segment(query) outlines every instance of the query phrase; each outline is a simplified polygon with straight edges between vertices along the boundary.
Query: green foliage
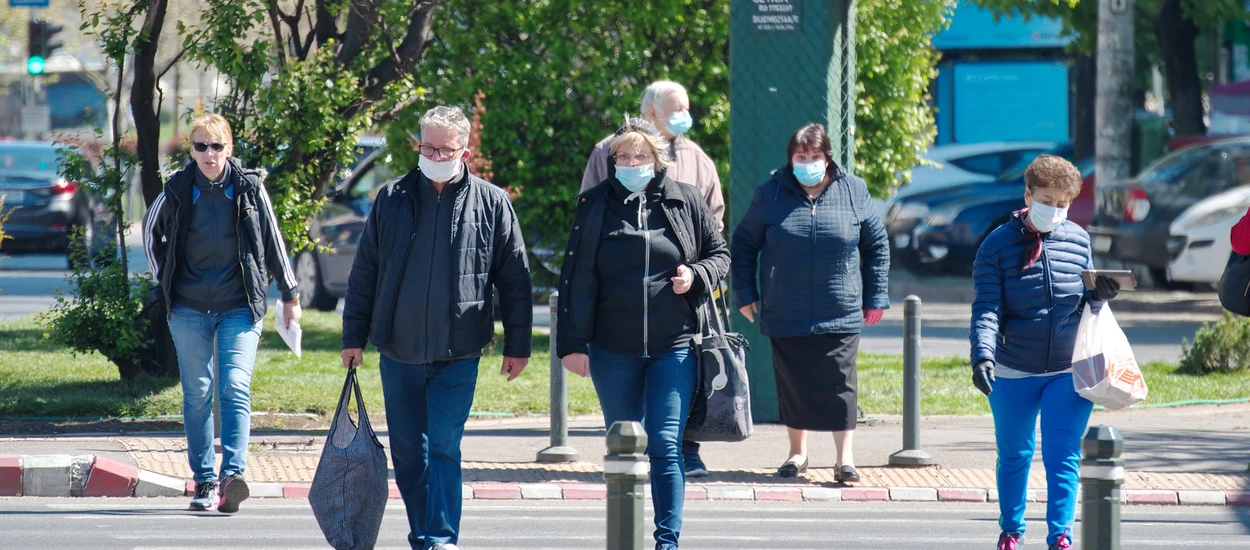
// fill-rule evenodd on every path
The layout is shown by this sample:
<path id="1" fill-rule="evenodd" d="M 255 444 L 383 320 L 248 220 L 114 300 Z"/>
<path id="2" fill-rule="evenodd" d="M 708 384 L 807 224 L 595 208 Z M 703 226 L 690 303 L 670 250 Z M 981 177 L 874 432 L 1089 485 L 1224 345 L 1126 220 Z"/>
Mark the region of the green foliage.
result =
<path id="1" fill-rule="evenodd" d="M 516 204 L 530 248 L 561 249 L 568 234 L 575 200 L 590 149 L 619 126 L 623 113 L 637 113 L 644 88 L 653 80 L 672 79 L 688 89 L 695 124 L 690 134 L 719 166 L 723 183 L 728 181 L 728 72 L 727 67 L 728 3 L 721 0 L 692 0 L 652 3 L 642 10 L 636 2 L 559 0 L 544 2 L 498 2 L 491 0 L 452 0 L 441 5 L 435 28 L 437 39 L 415 77 L 429 98 L 402 113 L 387 133 L 399 170 L 415 165 L 416 157 L 407 147 L 404 130 L 413 130 L 420 113 L 437 102 L 469 108 L 479 89 L 484 94 L 481 142 L 484 156 L 492 161 L 495 182 L 517 194 Z"/>
<path id="2" fill-rule="evenodd" d="M 910 181 L 911 171 L 936 134 L 932 109 L 929 105 L 929 85 L 936 76 L 937 53 L 931 47 L 932 34 L 946 28 L 956 0 L 925 2 L 895 2 L 891 0 L 864 0 L 858 4 L 856 40 L 855 172 L 868 183 L 875 196 L 883 196 L 899 174 Z"/>
<path id="3" fill-rule="evenodd" d="M 1192 344 L 1186 339 L 1182 344 L 1183 354 L 1180 366 L 1182 371 L 1194 373 L 1203 373 L 1227 371 L 1250 370 L 1250 318 L 1238 316 L 1225 312 L 1220 320 L 1214 326 L 1205 322 L 1195 335 Z"/>

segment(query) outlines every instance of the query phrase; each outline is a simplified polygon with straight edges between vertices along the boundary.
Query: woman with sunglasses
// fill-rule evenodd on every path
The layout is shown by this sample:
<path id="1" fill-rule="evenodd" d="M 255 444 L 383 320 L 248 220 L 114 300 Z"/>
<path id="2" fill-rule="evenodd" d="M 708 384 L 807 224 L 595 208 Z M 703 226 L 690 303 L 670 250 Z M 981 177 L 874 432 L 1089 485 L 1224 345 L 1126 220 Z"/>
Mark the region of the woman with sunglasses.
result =
<path id="1" fill-rule="evenodd" d="M 250 494 L 244 476 L 250 429 L 250 382 L 266 306 L 266 295 L 271 275 L 277 281 L 288 322 L 298 322 L 300 315 L 297 286 L 269 196 L 263 186 L 264 172 L 244 168 L 232 154 L 232 133 L 227 120 L 213 113 L 191 121 L 192 162 L 168 179 L 164 189 L 150 207 L 144 221 L 144 238 L 148 264 L 159 287 L 178 357 L 183 396 L 184 424 L 188 442 L 188 456 L 196 487 L 190 510 L 233 513 Z M 220 476 L 214 469 L 212 402 L 215 383 L 220 397 L 222 457 Z M 214 362 L 218 367 L 218 378 L 214 380 Z"/>

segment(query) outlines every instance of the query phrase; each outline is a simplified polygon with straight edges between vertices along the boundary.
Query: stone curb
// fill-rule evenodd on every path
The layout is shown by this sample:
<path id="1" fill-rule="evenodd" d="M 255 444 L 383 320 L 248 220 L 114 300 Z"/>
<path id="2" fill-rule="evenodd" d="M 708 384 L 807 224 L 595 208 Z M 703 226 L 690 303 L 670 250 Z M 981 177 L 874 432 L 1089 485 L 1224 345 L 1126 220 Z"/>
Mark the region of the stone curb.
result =
<path id="1" fill-rule="evenodd" d="M 38 496 L 175 497 L 193 495 L 195 485 L 190 481 L 135 468 L 104 457 L 89 455 L 0 455 L 0 497 Z M 856 486 L 838 487 L 815 487 L 688 484 L 686 488 L 686 500 L 801 502 L 853 501 L 938 502 L 998 502 L 998 491 L 977 488 L 873 487 Z M 606 486 L 598 483 L 531 483 L 477 482 L 462 485 L 463 500 L 606 500 Z M 1127 505 L 1222 506 L 1250 507 L 1250 491 L 1184 490 L 1121 490 L 1121 502 Z M 307 483 L 254 482 L 249 484 L 253 498 L 307 499 L 311 485 Z M 1045 502 L 1044 491 L 1028 490 L 1029 502 Z M 389 487 L 389 499 L 401 498 L 393 481 Z"/>

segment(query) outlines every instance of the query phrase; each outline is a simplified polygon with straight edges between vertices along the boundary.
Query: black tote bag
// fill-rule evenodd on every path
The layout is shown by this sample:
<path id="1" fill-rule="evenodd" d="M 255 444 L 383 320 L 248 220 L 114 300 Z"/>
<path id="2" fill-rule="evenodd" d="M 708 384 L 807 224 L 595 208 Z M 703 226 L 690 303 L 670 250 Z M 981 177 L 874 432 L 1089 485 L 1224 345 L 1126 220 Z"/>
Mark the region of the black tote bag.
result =
<path id="1" fill-rule="evenodd" d="M 1250 316 L 1250 256 L 1238 254 L 1234 252 L 1230 256 L 1229 260 L 1218 284 L 1218 293 L 1221 305 L 1224 309 L 1242 316 Z"/>
<path id="2" fill-rule="evenodd" d="M 753 425 L 751 415 L 749 385 L 745 361 L 749 343 L 742 334 L 728 332 L 727 305 L 722 291 L 720 295 L 724 309 L 718 308 L 714 297 L 708 299 L 713 314 L 708 323 L 708 333 L 696 339 L 694 350 L 698 352 L 696 386 L 684 438 L 695 441 L 739 442 L 748 439 L 752 435 Z"/>

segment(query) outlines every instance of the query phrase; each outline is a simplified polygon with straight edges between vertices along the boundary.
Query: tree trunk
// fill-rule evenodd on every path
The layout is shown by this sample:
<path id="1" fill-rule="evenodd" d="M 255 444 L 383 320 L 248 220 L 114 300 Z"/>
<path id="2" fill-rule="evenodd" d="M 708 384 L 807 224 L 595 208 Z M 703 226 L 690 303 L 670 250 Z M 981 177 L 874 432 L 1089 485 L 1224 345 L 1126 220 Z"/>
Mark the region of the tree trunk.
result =
<path id="1" fill-rule="evenodd" d="M 1172 115 L 1172 126 L 1177 137 L 1205 134 L 1206 128 L 1203 118 L 1202 88 L 1198 73 L 1195 41 L 1198 35 L 1198 28 L 1194 21 L 1186 16 L 1182 7 L 1182 0 L 1165 0 L 1160 13 L 1155 22 L 1155 29 L 1163 61 Z"/>
<path id="2" fill-rule="evenodd" d="M 1081 54 L 1076 57 L 1074 70 L 1075 90 L 1075 100 L 1074 157 L 1077 161 L 1094 156 L 1096 135 L 1095 130 L 1095 115 L 1097 91 L 1097 60 L 1096 55 Z"/>
<path id="3" fill-rule="evenodd" d="M 156 109 L 155 94 L 158 76 L 156 72 L 155 60 L 167 10 L 167 0 L 151 0 L 136 45 L 133 61 L 133 80 L 130 101 L 137 136 L 136 149 L 140 164 L 140 178 L 145 204 L 151 206 L 164 187 L 160 171 L 160 120 Z M 136 322 L 146 321 L 145 340 L 148 344 L 140 353 L 139 365 L 117 363 L 124 379 L 128 373 L 146 372 L 155 376 L 178 376 L 178 366 L 175 349 L 169 331 L 164 305 L 157 291 L 150 296 L 144 311 Z"/>

